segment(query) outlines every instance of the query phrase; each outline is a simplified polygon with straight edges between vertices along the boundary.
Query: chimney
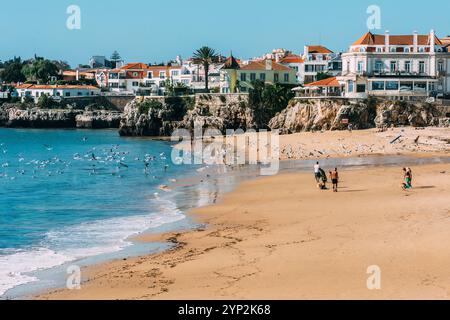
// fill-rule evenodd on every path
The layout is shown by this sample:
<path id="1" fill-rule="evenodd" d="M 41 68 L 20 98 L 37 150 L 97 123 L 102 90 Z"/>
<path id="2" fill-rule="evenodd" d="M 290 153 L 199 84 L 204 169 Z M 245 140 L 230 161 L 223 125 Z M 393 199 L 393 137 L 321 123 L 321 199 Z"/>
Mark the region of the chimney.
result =
<path id="1" fill-rule="evenodd" d="M 435 43 L 436 45 L 435 38 L 435 31 L 432 29 L 430 32 L 430 53 L 435 53 Z"/>
<path id="2" fill-rule="evenodd" d="M 390 34 L 388 30 L 386 30 L 385 33 L 385 52 L 389 52 L 390 46 Z"/>
<path id="3" fill-rule="evenodd" d="M 304 55 L 307 56 L 308 56 L 309 52 L 309 46 L 304 46 Z"/>
<path id="4" fill-rule="evenodd" d="M 76 73 L 76 80 L 79 81 L 79 71 L 77 68 Z"/>
<path id="5" fill-rule="evenodd" d="M 272 70 L 272 59 L 267 59 L 266 62 L 266 70 Z"/>
<path id="6" fill-rule="evenodd" d="M 418 32 L 416 31 L 414 31 L 413 36 L 413 52 L 418 52 Z"/>

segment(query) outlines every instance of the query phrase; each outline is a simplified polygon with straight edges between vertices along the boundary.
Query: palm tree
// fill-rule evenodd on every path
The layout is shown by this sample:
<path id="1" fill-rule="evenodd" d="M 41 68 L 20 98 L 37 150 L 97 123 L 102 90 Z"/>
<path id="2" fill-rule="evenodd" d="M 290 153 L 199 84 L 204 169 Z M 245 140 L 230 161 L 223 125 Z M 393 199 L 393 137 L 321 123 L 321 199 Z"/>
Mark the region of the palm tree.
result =
<path id="1" fill-rule="evenodd" d="M 203 65 L 205 73 L 205 90 L 208 91 L 209 69 L 210 66 L 218 57 L 215 50 L 209 47 L 205 46 L 203 46 L 195 52 L 193 57 L 194 59 L 194 63 L 199 65 Z"/>

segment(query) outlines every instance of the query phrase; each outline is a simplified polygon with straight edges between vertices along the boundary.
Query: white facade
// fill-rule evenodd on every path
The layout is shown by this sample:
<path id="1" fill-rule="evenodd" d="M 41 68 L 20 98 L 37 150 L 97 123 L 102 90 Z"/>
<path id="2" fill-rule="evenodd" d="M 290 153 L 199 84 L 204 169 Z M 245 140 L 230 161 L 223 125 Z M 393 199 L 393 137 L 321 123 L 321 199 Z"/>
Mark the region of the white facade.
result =
<path id="1" fill-rule="evenodd" d="M 429 35 L 420 36 L 416 33 L 410 36 L 391 36 L 388 32 L 384 36 L 367 34 L 350 47 L 350 51 L 342 55 L 342 76 L 338 78 L 341 83 L 345 85 L 345 96 L 352 98 L 365 98 L 369 96 L 394 97 L 401 99 L 412 99 L 421 97 L 440 96 L 450 92 L 450 55 L 432 30 Z"/>
<path id="2" fill-rule="evenodd" d="M 63 98 L 78 97 L 84 97 L 95 96 L 100 95 L 100 89 L 96 87 L 92 86 L 70 85 L 38 85 L 24 84 L 16 87 L 18 97 L 24 98 L 28 96 L 33 98 L 36 103 L 42 95 L 46 95 L 55 99 L 56 100 Z"/>
<path id="3" fill-rule="evenodd" d="M 317 77 L 318 73 L 326 73 L 328 70 L 329 62 L 337 56 L 330 50 L 322 46 L 305 46 L 304 51 L 303 57 L 304 62 L 300 71 L 299 79 L 300 83 L 305 84 L 317 81 Z"/>

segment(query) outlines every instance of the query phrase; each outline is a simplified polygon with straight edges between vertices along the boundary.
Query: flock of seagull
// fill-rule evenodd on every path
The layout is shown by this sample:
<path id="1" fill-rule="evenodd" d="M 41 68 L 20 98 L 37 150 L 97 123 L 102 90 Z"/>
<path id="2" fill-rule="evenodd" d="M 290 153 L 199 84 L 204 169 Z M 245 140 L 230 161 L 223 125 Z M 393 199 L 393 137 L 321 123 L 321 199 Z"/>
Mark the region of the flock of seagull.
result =
<path id="1" fill-rule="evenodd" d="M 12 157 L 8 156 L 8 149 L 6 143 L 0 143 L 0 179 L 6 179 L 13 180 L 22 176 L 34 179 L 40 176 L 47 176 L 47 177 L 64 174 L 74 167 L 74 163 L 79 162 L 86 166 L 81 170 L 88 171 L 90 175 L 106 174 L 123 178 L 123 172 L 132 166 L 137 168 L 141 167 L 143 174 L 147 176 L 153 172 L 152 165 L 158 165 L 159 170 L 162 160 L 165 164 L 166 156 L 165 152 L 161 153 L 157 156 L 149 154 L 145 154 L 142 158 L 138 157 L 132 158 L 129 151 L 122 151 L 117 144 L 107 148 L 97 149 L 97 147 L 92 147 L 86 152 L 73 154 L 71 158 L 65 160 L 58 156 L 53 154 L 45 160 L 32 159 L 28 161 L 22 153 Z M 51 145 L 43 144 L 42 148 L 51 154 L 54 148 Z M 169 165 L 164 164 L 163 169 L 165 173 L 168 169 Z M 81 141 L 88 142 L 88 137 L 83 137 Z M 153 176 L 154 180 L 158 177 Z"/>

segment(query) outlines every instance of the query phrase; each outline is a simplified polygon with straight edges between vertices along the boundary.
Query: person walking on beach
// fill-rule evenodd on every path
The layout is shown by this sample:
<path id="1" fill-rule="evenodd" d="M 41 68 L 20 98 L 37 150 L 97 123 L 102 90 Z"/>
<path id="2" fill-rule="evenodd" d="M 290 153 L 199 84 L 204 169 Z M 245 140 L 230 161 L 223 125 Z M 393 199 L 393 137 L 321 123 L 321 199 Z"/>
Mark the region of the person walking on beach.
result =
<path id="1" fill-rule="evenodd" d="M 407 168 L 403 168 L 404 177 L 404 181 L 401 186 L 404 191 L 411 189 L 412 189 L 412 173 L 411 169 Z"/>
<path id="2" fill-rule="evenodd" d="M 330 171 L 330 176 L 332 183 L 333 188 L 333 192 L 338 192 L 338 183 L 339 177 L 338 172 L 336 167 L 334 170 L 335 171 Z"/>
<path id="3" fill-rule="evenodd" d="M 319 162 L 315 162 L 317 163 L 314 166 L 314 172 L 315 178 L 317 183 L 319 183 L 321 178 L 320 167 Z"/>

